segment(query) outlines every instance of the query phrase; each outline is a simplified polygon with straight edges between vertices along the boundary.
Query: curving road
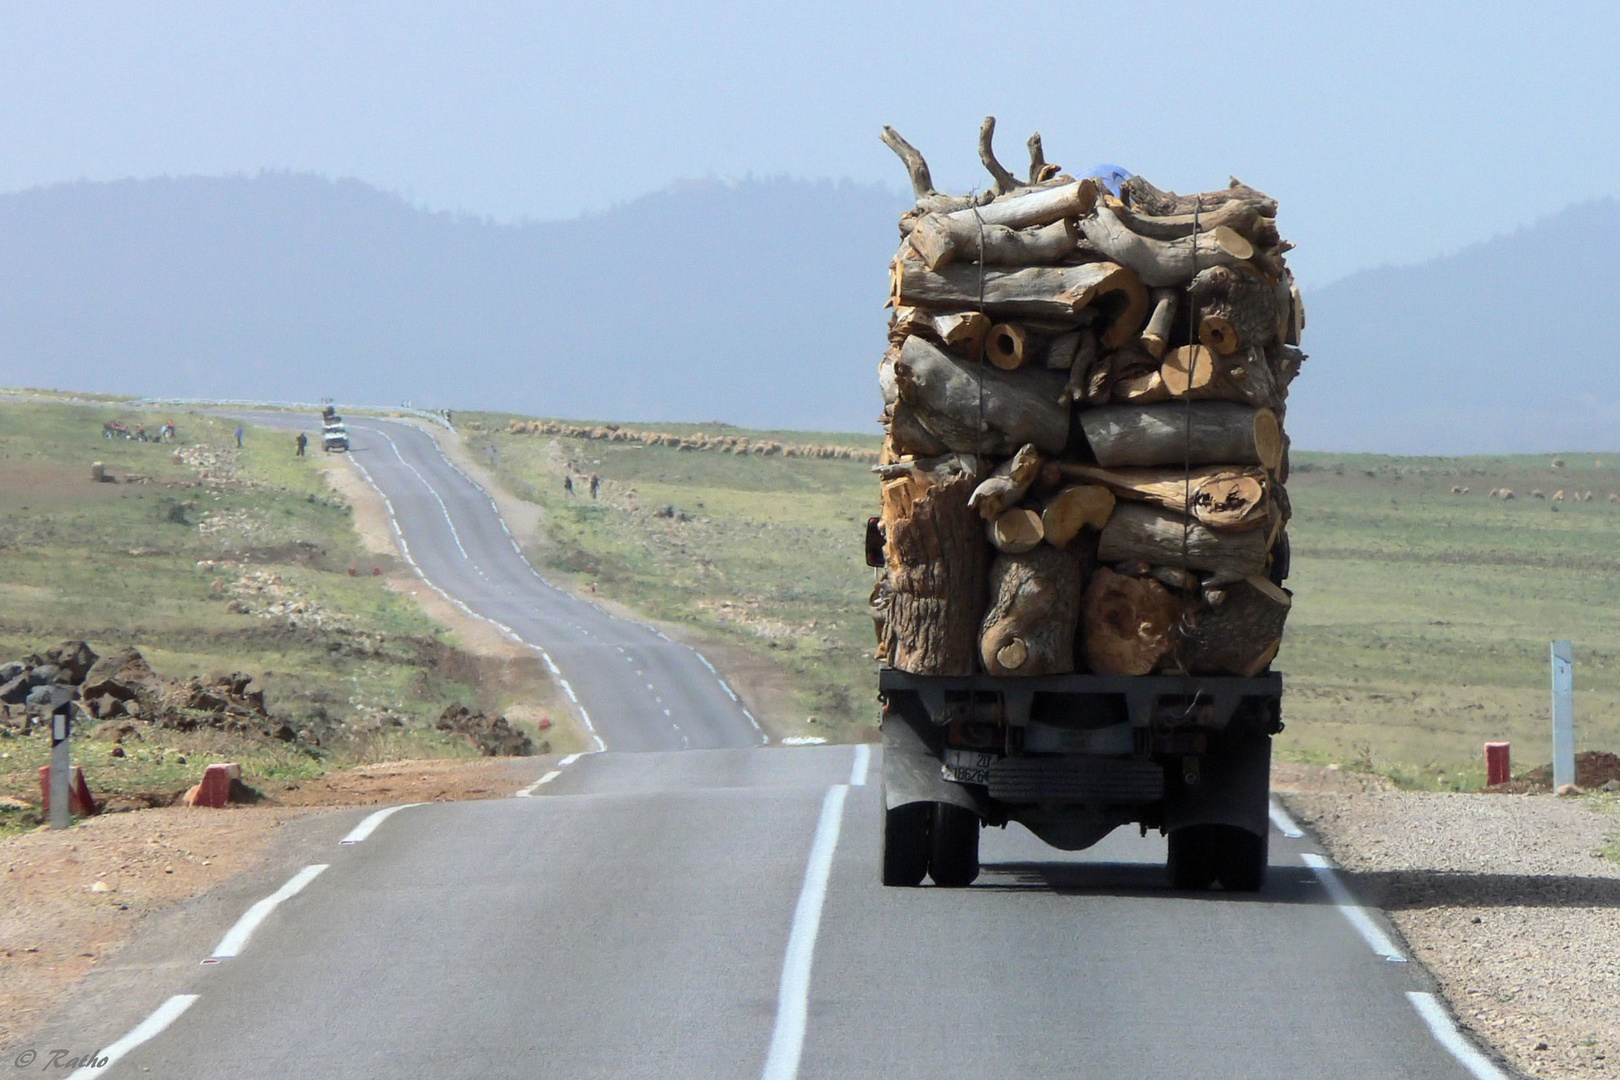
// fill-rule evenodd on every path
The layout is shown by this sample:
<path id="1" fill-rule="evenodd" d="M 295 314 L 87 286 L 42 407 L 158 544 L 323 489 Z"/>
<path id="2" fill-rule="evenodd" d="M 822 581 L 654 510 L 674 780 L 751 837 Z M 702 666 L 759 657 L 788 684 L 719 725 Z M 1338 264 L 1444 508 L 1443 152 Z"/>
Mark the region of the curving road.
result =
<path id="1" fill-rule="evenodd" d="M 1121 833 L 1077 856 L 1054 852 L 1018 829 L 986 831 L 980 882 L 968 890 L 879 887 L 877 755 L 863 746 L 758 750 L 759 730 L 697 654 L 546 585 L 520 560 L 488 499 L 412 427 L 355 420 L 356 460 L 390 501 L 412 558 L 437 588 L 548 652 L 609 750 L 536 766 L 531 798 L 417 806 L 335 819 L 348 836 L 311 826 L 277 876 L 186 912 L 189 936 L 161 956 L 140 947 L 87 982 L 83 1004 L 49 1036 L 57 1045 L 102 1046 L 110 1061 L 82 1077 L 471 1078 L 1060 1078 L 1399 1078 L 1458 1080 L 1506 1075 L 1458 1036 L 1420 965 L 1407 962 L 1382 919 L 1355 906 L 1314 846 L 1279 813 L 1270 884 L 1263 894 L 1176 894 L 1163 888 L 1163 841 Z"/>

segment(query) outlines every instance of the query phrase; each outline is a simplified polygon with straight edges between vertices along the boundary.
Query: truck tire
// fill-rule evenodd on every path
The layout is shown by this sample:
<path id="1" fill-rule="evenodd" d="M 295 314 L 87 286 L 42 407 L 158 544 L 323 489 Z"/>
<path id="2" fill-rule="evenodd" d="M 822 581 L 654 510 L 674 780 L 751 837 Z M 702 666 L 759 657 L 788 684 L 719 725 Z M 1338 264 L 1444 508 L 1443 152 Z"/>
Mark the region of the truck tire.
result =
<path id="1" fill-rule="evenodd" d="M 956 888 L 970 885 L 979 875 L 979 849 L 980 819 L 975 812 L 953 804 L 940 802 L 933 804 L 933 816 L 929 872 L 935 884 L 942 887 Z"/>
<path id="2" fill-rule="evenodd" d="M 1201 891 L 1209 888 L 1217 878 L 1220 848 L 1219 844 L 1221 827 L 1210 825 L 1192 825 L 1171 831 L 1168 837 L 1167 870 L 1171 888 L 1182 891 Z"/>
<path id="3" fill-rule="evenodd" d="M 930 847 L 930 826 L 933 815 L 933 803 L 919 802 L 885 810 L 882 851 L 882 885 L 893 887 L 915 887 L 921 883 L 928 870 Z"/>
<path id="4" fill-rule="evenodd" d="M 1268 837 L 1258 836 L 1241 827 L 1224 825 L 1215 827 L 1220 830 L 1216 876 L 1226 891 L 1243 892 L 1257 892 L 1263 887 L 1268 860 Z"/>

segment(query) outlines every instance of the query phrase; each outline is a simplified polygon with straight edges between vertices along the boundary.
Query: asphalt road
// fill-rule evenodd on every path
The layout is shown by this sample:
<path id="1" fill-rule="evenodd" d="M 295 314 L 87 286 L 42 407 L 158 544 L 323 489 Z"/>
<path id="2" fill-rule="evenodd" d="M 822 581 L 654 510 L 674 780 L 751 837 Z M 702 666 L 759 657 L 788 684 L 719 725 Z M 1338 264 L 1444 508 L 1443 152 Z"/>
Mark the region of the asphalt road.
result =
<path id="1" fill-rule="evenodd" d="M 1464 1078 L 1473 1074 L 1439 1043 L 1409 995 L 1433 992 L 1421 967 L 1379 957 L 1304 861 L 1310 841 L 1273 834 L 1271 883 L 1262 895 L 1176 894 L 1163 887 L 1163 841 L 1119 833 L 1083 854 L 1055 853 L 1018 828 L 985 832 L 980 882 L 968 889 L 883 889 L 878 883 L 879 758 L 864 747 L 753 748 L 759 733 L 694 654 L 543 585 L 516 559 L 485 498 L 439 458 L 429 439 L 400 426 L 357 422 L 357 457 L 391 501 L 414 559 L 435 585 L 547 649 L 591 716 L 609 751 L 551 763 L 534 797 L 406 807 L 346 847 L 329 835 L 299 853 L 315 870 L 218 963 L 198 964 L 208 951 L 154 962 L 136 1014 L 173 1022 L 95 1075 L 212 1078 L 709 1077 L 924 1078 Z M 135 1022 L 113 1010 L 82 1010 L 77 1045 L 109 1045 Z M 254 908 L 213 915 L 204 905 L 195 914 L 210 942 Z"/>

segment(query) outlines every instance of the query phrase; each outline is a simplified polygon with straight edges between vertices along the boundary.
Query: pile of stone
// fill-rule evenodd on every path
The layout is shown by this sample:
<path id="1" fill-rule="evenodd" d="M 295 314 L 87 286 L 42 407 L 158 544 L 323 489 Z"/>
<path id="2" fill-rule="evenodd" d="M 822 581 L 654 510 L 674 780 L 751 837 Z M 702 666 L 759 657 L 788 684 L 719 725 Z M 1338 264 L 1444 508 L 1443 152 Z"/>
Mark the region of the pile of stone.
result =
<path id="1" fill-rule="evenodd" d="M 460 704 L 452 704 L 442 712 L 435 725 L 436 729 L 461 735 L 484 756 L 530 756 L 537 752 L 534 743 L 526 733 L 512 726 L 504 716 L 489 716 L 481 712 L 475 712 Z"/>

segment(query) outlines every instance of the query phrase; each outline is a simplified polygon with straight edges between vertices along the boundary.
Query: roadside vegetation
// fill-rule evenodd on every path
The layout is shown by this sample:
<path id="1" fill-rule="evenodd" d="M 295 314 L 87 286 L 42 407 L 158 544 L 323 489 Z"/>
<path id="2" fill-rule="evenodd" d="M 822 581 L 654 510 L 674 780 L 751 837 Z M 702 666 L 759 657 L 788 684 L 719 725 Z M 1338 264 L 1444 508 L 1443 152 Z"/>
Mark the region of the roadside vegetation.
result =
<path id="1" fill-rule="evenodd" d="M 1576 643 L 1578 749 L 1620 749 L 1620 501 L 1620 460 L 1594 455 L 1421 458 L 1297 452 L 1291 481 L 1294 609 L 1278 666 L 1289 677 L 1281 757 L 1382 773 L 1409 787 L 1468 790 L 1483 784 L 1482 742 L 1511 739 L 1517 772 L 1549 760 L 1547 642 L 1565 636 Z M 865 602 L 872 578 L 862 559 L 863 522 L 876 511 L 876 484 L 863 461 L 745 455 L 510 431 L 508 414 L 465 414 L 459 417 L 467 445 L 513 494 L 543 506 L 551 536 L 536 562 L 656 617 L 734 642 L 789 674 L 801 711 L 827 724 L 831 737 L 849 737 L 873 724 L 873 633 Z M 723 425 L 635 425 L 664 432 L 876 448 L 877 437 L 747 431 Z M 581 483 L 593 473 L 604 481 L 596 500 Z M 1510 501 L 1487 496 L 1501 487 L 1515 491 Z"/>
<path id="2" fill-rule="evenodd" d="M 0 663 L 41 653 L 64 639 L 84 639 L 102 657 L 134 645 L 160 674 L 177 680 L 240 671 L 254 677 L 269 713 L 297 735 L 291 739 L 251 736 L 202 723 L 191 731 L 142 724 L 119 745 L 87 723 L 76 731 L 74 754 L 94 792 L 163 803 L 195 782 L 207 761 L 240 760 L 251 784 L 285 785 L 341 767 L 402 758 L 478 755 L 468 739 L 434 729 L 435 718 L 452 702 L 498 712 L 517 694 L 539 689 L 504 685 L 411 600 L 385 586 L 392 562 L 365 554 L 354 529 L 351 510 L 326 484 L 318 451 L 297 459 L 288 433 L 248 427 L 242 449 L 235 448 L 234 421 L 197 414 L 143 412 L 111 402 L 88 405 L 0 401 Z M 31 825 L 34 811 L 15 802 L 37 802 L 37 768 L 48 761 L 49 738 L 31 733 L 21 705 L 12 705 L 0 729 L 0 829 Z M 106 422 L 141 423 L 151 435 L 170 417 L 179 429 L 174 444 L 102 437 Z M 93 482 L 91 464 L 98 461 L 117 482 Z"/>

